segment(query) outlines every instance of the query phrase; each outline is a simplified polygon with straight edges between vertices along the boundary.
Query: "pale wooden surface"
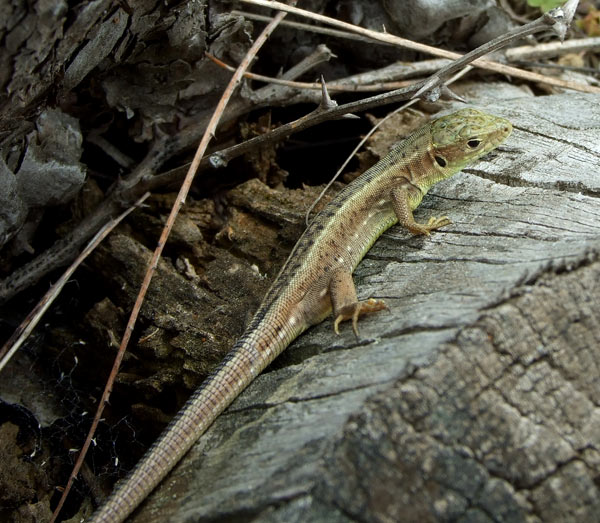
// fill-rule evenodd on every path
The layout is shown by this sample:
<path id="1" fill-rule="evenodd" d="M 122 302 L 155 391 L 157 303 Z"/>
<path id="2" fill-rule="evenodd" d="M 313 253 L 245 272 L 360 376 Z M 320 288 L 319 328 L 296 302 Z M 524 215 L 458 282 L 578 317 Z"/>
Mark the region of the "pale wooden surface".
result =
<path id="1" fill-rule="evenodd" d="M 479 107 L 510 119 L 516 130 L 500 151 L 434 189 L 417 213 L 423 222 L 431 214 L 449 214 L 454 224 L 428 238 L 413 238 L 394 227 L 378 241 L 354 274 L 360 296 L 385 298 L 391 310 L 361 320 L 361 337 L 358 343 L 348 327 L 336 338 L 328 321 L 309 331 L 290 347 L 279 366 L 258 378 L 198 443 L 137 514 L 133 521 L 500 521 L 594 521 L 600 510 L 600 456 L 597 447 L 600 436 L 600 283 L 600 207 L 597 196 L 600 185 L 600 98 L 571 93 L 563 95 L 502 101 Z"/>

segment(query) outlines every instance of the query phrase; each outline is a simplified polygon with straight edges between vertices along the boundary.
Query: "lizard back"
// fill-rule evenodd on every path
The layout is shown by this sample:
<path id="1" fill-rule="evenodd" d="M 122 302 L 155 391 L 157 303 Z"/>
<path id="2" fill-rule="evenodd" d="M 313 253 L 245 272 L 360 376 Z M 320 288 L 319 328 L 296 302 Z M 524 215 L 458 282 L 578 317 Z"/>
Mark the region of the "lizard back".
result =
<path id="1" fill-rule="evenodd" d="M 399 220 L 412 232 L 424 234 L 450 222 L 433 218 L 427 226 L 415 223 L 412 213 L 432 185 L 456 173 L 471 161 L 485 154 L 504 140 L 512 130 L 509 121 L 472 109 L 464 109 L 428 124 L 394 147 L 387 156 L 342 190 L 315 218 L 298 241 L 244 334 L 215 370 L 193 394 L 159 438 L 125 480 L 119 484 L 91 521 L 96 523 L 119 522 L 124 520 L 145 498 L 168 473 L 216 418 L 264 368 L 309 326 L 322 321 L 341 298 L 360 306 L 351 278 L 352 271 L 381 234 Z M 349 318 L 338 302 L 337 306 L 342 313 L 336 320 Z"/>

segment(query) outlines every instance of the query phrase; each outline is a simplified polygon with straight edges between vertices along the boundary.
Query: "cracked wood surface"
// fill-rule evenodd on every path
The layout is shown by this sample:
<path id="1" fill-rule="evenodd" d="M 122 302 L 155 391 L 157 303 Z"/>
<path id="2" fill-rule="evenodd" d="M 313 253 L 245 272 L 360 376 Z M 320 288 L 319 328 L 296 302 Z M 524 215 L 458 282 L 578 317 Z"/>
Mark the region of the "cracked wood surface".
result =
<path id="1" fill-rule="evenodd" d="M 360 298 L 385 298 L 391 310 L 362 319 L 360 341 L 347 328 L 336 338 L 328 321 L 307 332 L 290 347 L 279 364 L 257 379 L 194 447 L 135 516 L 133 521 L 391 521 L 595 521 L 600 510 L 600 395 L 600 315 L 597 305 L 600 299 L 600 205 L 600 116 L 597 96 L 568 94 L 497 102 L 484 107 L 486 111 L 509 118 L 516 130 L 500 151 L 432 190 L 416 216 L 449 215 L 454 224 L 425 239 L 412 237 L 393 228 L 378 241 L 354 274 Z"/>

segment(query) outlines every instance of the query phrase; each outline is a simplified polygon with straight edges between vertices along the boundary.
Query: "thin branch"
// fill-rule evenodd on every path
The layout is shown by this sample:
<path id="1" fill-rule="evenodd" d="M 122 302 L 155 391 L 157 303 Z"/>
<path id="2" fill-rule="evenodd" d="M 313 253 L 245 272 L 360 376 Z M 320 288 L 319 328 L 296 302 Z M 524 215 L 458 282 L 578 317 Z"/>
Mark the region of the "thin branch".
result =
<path id="1" fill-rule="evenodd" d="M 355 74 L 338 80 L 340 82 L 358 84 L 372 84 L 376 82 L 386 82 L 410 79 L 422 79 L 434 73 L 442 67 L 448 64 L 450 60 L 439 58 L 433 58 L 410 63 L 404 62 L 396 62 L 380 68 L 362 73 Z"/>
<path id="2" fill-rule="evenodd" d="M 401 47 L 437 56 L 454 60 L 462 56 L 459 54 L 412 41 L 386 33 L 382 33 L 357 26 L 322 15 L 287 5 L 280 2 L 269 0 L 240 0 L 245 3 L 283 11 L 338 27 L 384 42 L 395 44 Z M 583 92 L 600 94 L 600 89 L 580 83 L 566 81 L 527 71 L 488 60 L 478 59 L 473 61 L 471 65 L 484 69 L 534 82 L 539 82 L 558 87 L 576 90 Z M 577 0 L 569 0 L 562 9 L 558 8 L 546 13 L 536 20 L 546 20 L 545 29 L 549 29 L 554 25 L 558 25 L 562 23 L 562 15 L 572 12 L 573 1 L 577 5 Z M 461 63 L 457 70 L 461 69 L 467 63 Z M 560 13 L 561 17 L 554 17 L 553 13 Z M 541 32 L 543 26 L 533 32 Z M 514 42 L 514 36 L 509 40 Z"/>
<path id="3" fill-rule="evenodd" d="M 414 98 L 390 113 L 376 123 L 360 141 L 346 159 L 335 174 L 307 210 L 305 216 L 305 222 L 307 226 L 309 225 L 310 215 L 315 207 L 336 180 L 353 157 L 364 144 L 383 123 L 393 116 L 415 104 L 418 100 Z M 444 84 L 446 85 L 450 85 L 470 71 L 472 68 L 468 66 L 456 74 Z"/>
<path id="4" fill-rule="evenodd" d="M 186 199 L 193 180 L 203 155 L 216 130 L 219 121 L 229 100 L 242 79 L 244 71 L 250 66 L 258 51 L 286 14 L 280 13 L 269 23 L 255 41 L 240 64 L 237 72 L 233 75 L 220 100 L 208 125 L 191 164 L 160 237 L 136 299 L 109 377 L 88 435 L 57 507 L 53 514 L 50 523 L 54 523 L 62 507 L 74 480 L 80 469 L 106 404 L 108 403 L 115 379 L 127 346 L 132 335 L 137 318 L 150 283 L 155 272 L 163 249 L 174 224 L 177 216 Z"/>
<path id="5" fill-rule="evenodd" d="M 436 48 L 387 33 L 374 31 L 349 23 L 285 4 L 281 2 L 270 0 L 240 0 L 244 3 L 290 13 L 301 17 L 306 18 L 348 31 L 377 41 L 432 55 L 450 59 L 460 58 L 460 54 Z"/>
<path id="6" fill-rule="evenodd" d="M 403 81 L 377 83 L 366 85 L 362 85 L 343 80 L 341 81 L 328 83 L 328 90 L 336 92 L 363 92 L 382 91 L 396 89 L 410 85 L 415 82 Z M 291 88 L 321 90 L 321 84 L 316 82 L 305 82 L 291 81 L 248 72 L 245 72 L 244 77 L 254 80 L 274 84 L 283 85 Z M 230 71 L 235 71 L 235 68 L 223 62 L 209 53 L 205 53 L 205 56 L 218 65 Z"/>
<path id="7" fill-rule="evenodd" d="M 201 118 L 187 124 L 176 137 L 163 137 L 155 142 L 144 159 L 130 175 L 117 184 L 104 202 L 68 235 L 23 267 L 13 272 L 11 276 L 0 282 L 0 302 L 4 302 L 61 264 L 76 256 L 78 248 L 113 215 L 119 211 L 122 203 L 135 201 L 145 190 L 151 190 L 180 177 L 181 168 L 159 175 L 155 175 L 166 160 L 183 150 L 197 138 L 200 129 L 204 128 Z M 294 133 L 325 121 L 340 117 L 349 112 L 367 110 L 375 107 L 408 99 L 425 83 L 421 83 L 348 104 L 318 114 L 312 113 L 298 120 L 241 144 L 212 155 L 202 161 L 201 168 L 224 166 L 230 160 L 255 147 L 280 140 Z M 600 88 L 552 78 L 480 59 L 474 63 L 503 73 L 512 74 L 528 80 L 600 94 Z M 399 37 L 371 31 L 321 16 L 328 22 L 338 23 L 374 37 L 388 39 L 395 42 Z M 285 97 L 296 96 L 298 92 L 281 86 Z M 437 50 L 435 54 L 453 57 L 458 54 Z M 470 57 L 458 60 L 457 65 L 462 67 L 469 63 Z M 263 5 L 274 5 L 288 7 L 283 4 L 267 2 Z M 576 0 L 569 0 L 568 4 L 572 10 Z M 276 86 L 268 86 L 261 89 L 273 90 Z M 504 44 L 511 42 L 511 36 Z M 428 51 L 434 48 L 424 46 Z M 548 13 L 541 18 L 548 18 Z"/>
<path id="8" fill-rule="evenodd" d="M 159 134 L 142 161 L 125 178 L 120 178 L 108 192 L 106 198 L 69 233 L 25 265 L 13 271 L 11 275 L 0 282 L 0 303 L 5 302 L 26 288 L 34 284 L 51 271 L 68 263 L 77 256 L 79 247 L 87 241 L 108 221 L 150 188 L 149 183 L 167 160 L 197 144 L 206 128 L 209 119 L 201 114 L 180 122 L 183 127 L 175 137 L 171 137 Z M 290 89 L 285 87 L 269 85 L 253 92 L 254 96 L 252 100 L 235 100 L 229 104 L 223 121 L 228 121 L 258 107 L 280 103 L 319 102 L 319 95 L 313 91 Z M 333 54 L 323 45 L 319 45 L 315 51 L 288 70 L 282 77 L 288 79 L 293 79 Z M 175 181 L 181 182 L 185 171 Z"/>
<path id="9" fill-rule="evenodd" d="M 593 67 L 586 67 L 570 66 L 558 63 L 538 62 L 521 62 L 525 65 L 529 67 L 542 68 L 553 69 L 561 71 L 570 71 L 584 74 L 589 75 L 593 75 L 597 76 L 600 75 L 600 69 Z M 598 85 L 597 81 L 594 85 Z M 593 82 L 590 83 L 594 84 Z"/>
<path id="10" fill-rule="evenodd" d="M 323 62 L 327 62 L 332 58 L 336 58 L 336 55 L 324 44 L 319 44 L 314 51 L 304 58 L 299 62 L 281 75 L 281 78 L 285 80 L 294 80 Z"/>
<path id="11" fill-rule="evenodd" d="M 463 56 L 462 60 L 467 60 L 476 66 L 478 58 L 506 46 L 508 42 L 520 40 L 525 37 L 547 29 L 550 27 L 562 38 L 566 31 L 565 26 L 570 24 L 571 20 L 565 20 L 565 13 L 560 9 L 555 9 L 545 14 L 533 21 L 523 26 L 518 27 L 482 45 Z M 452 74 L 462 68 L 460 64 L 461 60 L 456 60 L 455 62 L 449 64 L 432 76 L 413 97 L 417 98 L 426 92 L 439 86 L 443 83 L 443 77 L 449 74 Z"/>
<path id="12" fill-rule="evenodd" d="M 510 4 L 507 0 L 500 0 L 500 5 L 503 10 L 514 20 L 524 24 L 528 23 L 531 20 L 525 16 L 520 15 L 515 12 L 512 8 Z"/>
<path id="13" fill-rule="evenodd" d="M 516 47 L 506 50 L 504 54 L 507 60 L 511 62 L 537 60 L 545 59 L 569 53 L 574 53 L 589 50 L 596 50 L 600 49 L 600 37 L 590 37 L 586 38 L 574 39 L 563 42 L 550 42 Z"/>
<path id="14" fill-rule="evenodd" d="M 281 25 L 293 28 L 293 29 L 340 38 L 373 44 L 374 43 L 379 45 L 392 46 L 397 45 L 392 43 L 375 40 L 369 37 L 359 35 L 351 32 L 332 29 L 325 27 L 319 26 L 284 20 Z M 268 22 L 273 19 L 271 17 L 245 11 L 231 10 L 232 15 L 242 16 L 247 19 L 262 22 Z"/>
<path id="15" fill-rule="evenodd" d="M 0 350 L 0 372 L 2 370 L 30 334 L 41 319 L 46 311 L 60 293 L 62 289 L 74 272 L 79 266 L 117 225 L 128 215 L 142 204 L 150 194 L 147 192 L 132 206 L 116 218 L 105 224 L 91 240 L 85 248 L 68 268 L 61 276 L 57 282 L 51 286 L 47 292 L 27 316 L 9 339 Z"/>

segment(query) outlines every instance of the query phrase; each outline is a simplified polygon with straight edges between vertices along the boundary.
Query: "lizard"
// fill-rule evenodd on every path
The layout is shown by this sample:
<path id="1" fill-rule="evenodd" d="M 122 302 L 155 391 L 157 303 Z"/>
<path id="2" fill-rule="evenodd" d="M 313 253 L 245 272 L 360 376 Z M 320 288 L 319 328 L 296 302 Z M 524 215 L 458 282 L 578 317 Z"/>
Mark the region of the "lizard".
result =
<path id="1" fill-rule="evenodd" d="M 377 299 L 358 300 L 352 274 L 357 265 L 382 233 L 397 222 L 415 235 L 429 235 L 432 231 L 452 223 L 448 217 L 431 217 L 427 223 L 417 223 L 412 214 L 432 186 L 462 170 L 466 165 L 491 151 L 506 139 L 513 130 L 509 121 L 471 108 L 466 108 L 430 122 L 393 147 L 389 154 L 341 190 L 315 217 L 296 244 L 244 333 L 217 367 L 198 388 L 128 476 L 120 482 L 104 504 L 92 516 L 91 523 L 123 522 L 162 480 L 213 422 L 252 381 L 266 367 L 296 338 L 310 326 L 320 323 L 333 311 L 335 332 L 339 334 L 339 322 L 351 320 L 354 333 L 358 336 L 357 323 L 359 316 L 386 308 L 385 303 Z"/>

